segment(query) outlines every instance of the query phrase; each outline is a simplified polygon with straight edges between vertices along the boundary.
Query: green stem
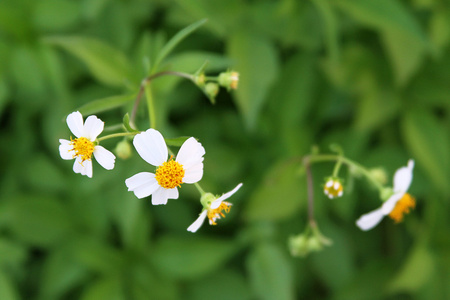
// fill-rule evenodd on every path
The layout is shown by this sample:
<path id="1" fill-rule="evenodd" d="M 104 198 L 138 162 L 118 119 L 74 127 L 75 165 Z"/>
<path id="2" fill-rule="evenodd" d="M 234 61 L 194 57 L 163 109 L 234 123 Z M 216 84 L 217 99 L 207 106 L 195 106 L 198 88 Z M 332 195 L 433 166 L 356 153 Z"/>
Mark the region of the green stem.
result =
<path id="1" fill-rule="evenodd" d="M 342 161 L 341 156 L 337 161 L 337 162 L 334 168 L 332 176 L 334 178 L 338 177 L 338 173 L 342 164 Z"/>
<path id="2" fill-rule="evenodd" d="M 384 189 L 381 183 L 374 179 L 368 170 L 359 164 L 347 158 L 343 157 L 339 155 L 323 154 L 324 155 L 318 154 L 312 154 L 314 155 L 309 155 L 308 158 L 311 163 L 317 162 L 328 161 L 340 161 L 350 167 L 356 169 L 364 175 L 380 192 Z"/>
<path id="3" fill-rule="evenodd" d="M 131 135 L 135 135 L 141 132 L 127 132 L 125 133 L 118 133 L 107 135 L 97 139 L 97 143 L 98 142 L 112 138 L 119 137 L 127 136 Z"/>
<path id="4" fill-rule="evenodd" d="M 156 116 L 154 103 L 152 93 L 150 86 L 150 85 L 147 84 L 144 89 L 145 89 L 145 93 L 147 102 L 148 110 L 150 121 L 150 128 L 156 129 Z"/>
<path id="5" fill-rule="evenodd" d="M 205 193 L 205 192 L 197 182 L 193 184 L 195 185 L 195 186 L 199 192 L 202 197 Z"/>

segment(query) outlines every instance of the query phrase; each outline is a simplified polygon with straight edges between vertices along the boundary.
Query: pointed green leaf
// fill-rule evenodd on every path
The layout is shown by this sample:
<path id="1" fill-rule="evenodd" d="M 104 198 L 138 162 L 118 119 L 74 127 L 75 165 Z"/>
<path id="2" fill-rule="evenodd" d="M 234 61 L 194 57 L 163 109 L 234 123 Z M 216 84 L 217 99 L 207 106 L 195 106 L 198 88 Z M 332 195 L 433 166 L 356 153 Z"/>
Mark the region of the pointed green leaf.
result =
<path id="1" fill-rule="evenodd" d="M 448 128 L 444 123 L 440 124 L 436 117 L 426 110 L 415 110 L 407 113 L 402 122 L 402 133 L 407 145 L 416 160 L 427 172 L 430 178 L 436 186 L 443 192 L 447 194 L 450 192 L 450 187 L 448 183 L 450 164 L 450 137 L 448 134 Z"/>
<path id="2" fill-rule="evenodd" d="M 237 62 L 232 68 L 240 73 L 239 82 L 239 86 L 235 93 L 237 104 L 241 113 L 244 117 L 248 128 L 252 129 L 256 124 L 258 117 L 267 95 L 269 89 L 276 78 L 278 71 L 278 65 L 277 54 L 275 49 L 273 43 L 264 36 L 259 36 L 245 30 L 232 34 L 228 43 L 228 55 Z"/>
<path id="3" fill-rule="evenodd" d="M 53 45 L 58 46 L 62 48 L 84 62 L 94 77 L 101 82 L 108 85 L 117 86 L 123 86 L 126 81 L 130 76 L 130 64 L 126 56 L 117 49 L 114 48 L 97 39 L 86 37 L 67 37 L 60 36 L 44 38 L 46 42 Z"/>
<path id="4" fill-rule="evenodd" d="M 125 115 L 123 119 L 123 124 L 127 131 L 130 132 L 138 132 L 140 131 L 135 129 L 131 126 L 130 122 L 130 118 L 128 113 L 126 114 Z"/>
<path id="5" fill-rule="evenodd" d="M 165 57 L 167 57 L 174 48 L 184 39 L 200 27 L 207 22 L 207 19 L 203 19 L 201 20 L 196 22 L 186 27 L 181 30 L 166 43 L 159 53 L 153 66 L 153 70 L 156 70 L 161 62 L 163 61 Z"/>
<path id="6" fill-rule="evenodd" d="M 128 94 L 126 95 L 121 95 L 113 96 L 95 100 L 84 105 L 78 108 L 78 111 L 84 115 L 89 115 L 98 113 L 113 109 L 119 107 L 128 103 L 136 98 L 136 94 Z"/>

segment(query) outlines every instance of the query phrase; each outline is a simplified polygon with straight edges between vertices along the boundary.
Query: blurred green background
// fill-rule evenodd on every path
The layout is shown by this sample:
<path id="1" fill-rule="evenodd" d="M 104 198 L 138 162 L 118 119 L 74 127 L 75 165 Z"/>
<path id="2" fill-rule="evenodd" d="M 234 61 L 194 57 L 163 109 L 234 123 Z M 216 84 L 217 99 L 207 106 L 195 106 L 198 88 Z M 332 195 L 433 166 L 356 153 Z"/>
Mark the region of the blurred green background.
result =
<path id="1" fill-rule="evenodd" d="M 0 299 L 81 299 L 86 300 L 167 299 L 450 299 L 450 184 L 450 3 L 443 0 L 283 0 L 279 1 L 141 0 L 0 0 Z M 183 186 L 178 200 L 172 200 L 165 206 L 151 206 L 150 199 L 138 199 L 125 188 L 124 179 L 149 167 L 136 153 L 128 160 L 117 159 L 114 171 L 105 171 L 95 162 L 93 179 L 72 172 L 73 162 L 60 159 L 58 139 L 71 137 L 64 117 L 90 101 L 111 96 L 133 94 L 163 44 L 181 28 L 206 17 L 209 21 L 177 47 L 165 62 L 164 70 L 194 72 L 207 58 L 210 62 L 207 71 L 212 75 L 231 67 L 240 72 L 239 89 L 228 94 L 222 89 L 214 106 L 191 82 L 169 77 L 156 79 L 153 86 L 161 130 L 167 137 L 196 136 L 206 149 L 205 172 L 201 184 L 209 192 L 221 194 L 243 181 L 244 187 L 230 199 L 234 204 L 230 213 L 215 226 L 204 225 L 195 235 L 185 230 L 200 213 L 198 193 L 193 186 Z M 323 234 L 334 240 L 334 245 L 304 258 L 291 258 L 287 246 L 288 237 L 302 232 L 306 225 L 306 186 L 299 160 L 316 144 L 325 153 L 332 142 L 340 144 L 348 157 L 368 167 L 384 167 L 391 182 L 394 171 L 412 158 L 416 160 L 411 194 L 417 199 L 417 207 L 399 226 L 387 219 L 371 231 L 361 232 L 355 225 L 356 218 L 380 205 L 378 194 L 365 180 L 347 178 L 344 197 L 331 201 L 321 193 L 324 176 L 330 176 L 334 165 L 327 163 L 314 165 L 316 216 Z M 133 102 L 97 115 L 109 125 L 119 124 Z M 147 128 L 146 110 L 142 105 L 138 115 L 141 130 Z M 109 149 L 114 149 L 119 139 L 101 143 Z"/>

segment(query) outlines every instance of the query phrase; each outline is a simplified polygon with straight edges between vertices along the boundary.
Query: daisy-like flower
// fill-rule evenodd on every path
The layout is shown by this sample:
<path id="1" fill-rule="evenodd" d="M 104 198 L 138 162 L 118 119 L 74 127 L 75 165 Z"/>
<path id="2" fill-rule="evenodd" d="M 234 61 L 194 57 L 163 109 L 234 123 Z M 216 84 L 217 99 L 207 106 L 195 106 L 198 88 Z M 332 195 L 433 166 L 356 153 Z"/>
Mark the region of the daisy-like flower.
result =
<path id="1" fill-rule="evenodd" d="M 228 202 L 224 201 L 230 197 L 239 190 L 243 183 L 239 183 L 233 190 L 228 192 L 217 198 L 210 193 L 204 195 L 201 200 L 202 204 L 204 207 L 198 218 L 189 226 L 187 230 L 191 232 L 196 232 L 202 225 L 207 217 L 208 217 L 210 225 L 217 225 L 216 220 L 222 218 L 220 217 L 225 217 L 224 212 L 228 213 L 230 210 L 232 204 Z"/>
<path id="2" fill-rule="evenodd" d="M 99 164 L 106 169 L 110 170 L 114 168 L 115 160 L 115 155 L 96 143 L 96 138 L 103 130 L 105 123 L 95 116 L 89 116 L 84 123 L 81 113 L 77 111 L 70 114 L 67 118 L 67 125 L 76 138 L 70 140 L 61 139 L 59 140 L 60 144 L 59 149 L 61 157 L 66 160 L 75 159 L 73 167 L 74 172 L 92 178 L 93 171 L 92 162 L 92 154 Z"/>
<path id="3" fill-rule="evenodd" d="M 333 178 L 328 178 L 324 186 L 324 194 L 330 198 L 331 199 L 338 197 L 341 197 L 343 194 L 343 188 L 342 184 L 339 179 Z"/>
<path id="4" fill-rule="evenodd" d="M 143 198 L 152 195 L 152 205 L 166 204 L 169 199 L 177 199 L 179 195 L 177 187 L 180 187 L 182 183 L 188 183 L 190 184 L 198 182 L 203 177 L 203 162 L 205 150 L 201 144 L 192 137 L 186 140 L 181 147 L 175 160 L 174 161 L 172 155 L 168 161 L 168 149 L 163 137 L 160 132 L 154 129 L 150 129 L 137 135 L 133 138 L 133 143 L 140 156 L 148 163 L 157 167 L 155 173 L 143 172 L 137 174 L 125 180 L 128 191 L 133 191 L 137 198 Z"/>
<path id="5" fill-rule="evenodd" d="M 384 216 L 388 215 L 397 223 L 402 222 L 404 214 L 409 213 L 411 209 L 415 207 L 415 199 L 409 194 L 407 192 L 412 181 L 413 175 L 414 161 L 409 159 L 408 165 L 397 170 L 394 176 L 393 185 L 393 194 L 383 204 L 380 208 L 361 216 L 356 222 L 357 226 L 361 229 L 365 231 L 369 230 L 377 225 L 381 221 Z"/>

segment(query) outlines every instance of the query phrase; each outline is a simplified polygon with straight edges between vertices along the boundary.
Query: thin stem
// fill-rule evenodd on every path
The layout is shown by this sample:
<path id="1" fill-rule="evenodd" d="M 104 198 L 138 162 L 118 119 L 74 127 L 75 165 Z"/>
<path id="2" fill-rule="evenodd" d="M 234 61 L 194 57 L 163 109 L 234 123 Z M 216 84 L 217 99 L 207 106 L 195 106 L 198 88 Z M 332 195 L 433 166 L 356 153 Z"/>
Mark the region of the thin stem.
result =
<path id="1" fill-rule="evenodd" d="M 195 185 L 195 186 L 201 195 L 202 197 L 205 193 L 205 192 L 197 182 L 193 184 Z"/>
<path id="2" fill-rule="evenodd" d="M 192 75 L 185 73 L 173 71 L 164 71 L 149 76 L 142 80 L 139 91 L 134 104 L 130 118 L 131 123 L 134 124 L 134 123 L 136 116 L 138 107 L 143 94 L 146 89 L 146 87 L 152 80 L 162 76 L 169 75 L 177 76 L 180 77 L 188 79 L 193 81 L 195 79 Z"/>
<path id="3" fill-rule="evenodd" d="M 342 160 L 341 158 L 343 157 L 340 157 L 337 161 L 337 162 L 334 168 L 332 176 L 333 178 L 337 177 L 339 171 L 342 164 Z"/>
<path id="4" fill-rule="evenodd" d="M 131 135 L 135 135 L 141 132 L 127 132 L 125 133 L 118 133 L 107 135 L 97 139 L 97 143 L 98 142 L 112 138 L 119 137 L 127 136 Z"/>
<path id="5" fill-rule="evenodd" d="M 156 114 L 154 104 L 153 97 L 150 85 L 146 85 L 145 88 L 145 92 L 147 103 L 149 116 L 150 122 L 150 128 L 152 128 L 156 129 Z"/>
<path id="6" fill-rule="evenodd" d="M 310 164 L 310 158 L 311 157 L 307 156 L 303 159 L 303 163 L 305 167 L 306 171 L 307 181 L 308 201 L 308 218 L 309 222 L 311 225 L 315 224 L 314 213 L 314 198 L 313 185 L 313 181 Z"/>

